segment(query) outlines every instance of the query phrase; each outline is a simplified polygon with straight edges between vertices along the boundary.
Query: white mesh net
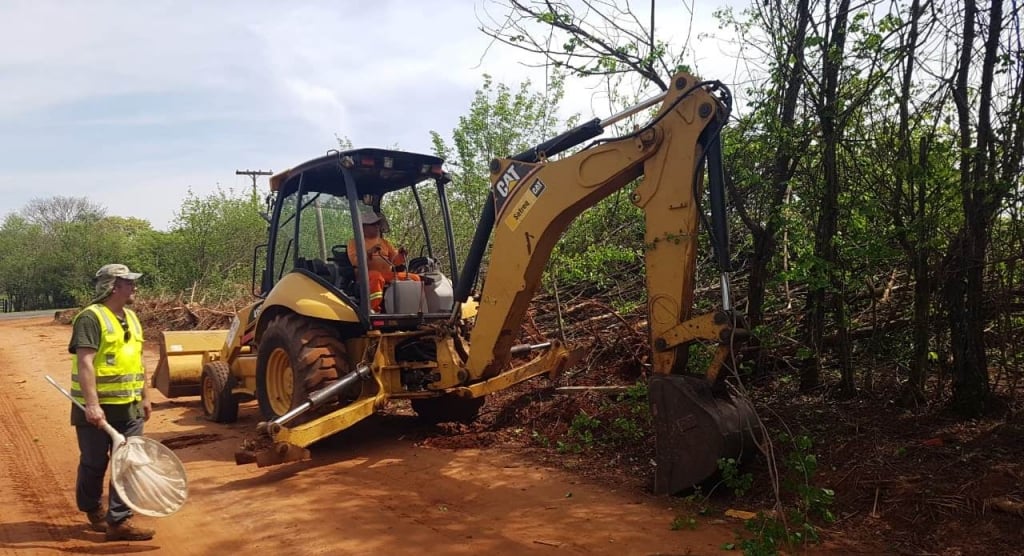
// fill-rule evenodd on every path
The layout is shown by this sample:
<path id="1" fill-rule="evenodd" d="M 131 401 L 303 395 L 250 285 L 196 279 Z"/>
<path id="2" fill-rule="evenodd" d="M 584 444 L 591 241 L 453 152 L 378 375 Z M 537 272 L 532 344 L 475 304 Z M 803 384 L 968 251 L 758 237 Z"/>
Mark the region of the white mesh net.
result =
<path id="1" fill-rule="evenodd" d="M 177 456 L 168 448 L 159 442 L 144 437 L 136 436 L 127 438 L 126 443 L 116 450 L 111 461 L 112 477 L 115 488 L 126 504 L 139 514 L 154 517 L 165 517 L 178 511 L 186 501 L 188 493 L 187 479 L 184 468 Z"/>

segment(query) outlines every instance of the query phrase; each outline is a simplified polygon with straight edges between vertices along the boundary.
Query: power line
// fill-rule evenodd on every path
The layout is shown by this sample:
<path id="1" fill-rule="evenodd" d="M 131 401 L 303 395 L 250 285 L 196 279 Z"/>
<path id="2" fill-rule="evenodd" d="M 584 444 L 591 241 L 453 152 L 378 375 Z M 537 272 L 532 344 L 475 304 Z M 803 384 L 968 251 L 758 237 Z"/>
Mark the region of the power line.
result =
<path id="1" fill-rule="evenodd" d="M 268 176 L 273 174 L 272 170 L 267 171 L 261 170 L 247 170 L 236 170 L 236 175 L 247 175 L 251 177 L 252 181 L 253 195 L 256 196 L 257 194 L 257 176 Z"/>

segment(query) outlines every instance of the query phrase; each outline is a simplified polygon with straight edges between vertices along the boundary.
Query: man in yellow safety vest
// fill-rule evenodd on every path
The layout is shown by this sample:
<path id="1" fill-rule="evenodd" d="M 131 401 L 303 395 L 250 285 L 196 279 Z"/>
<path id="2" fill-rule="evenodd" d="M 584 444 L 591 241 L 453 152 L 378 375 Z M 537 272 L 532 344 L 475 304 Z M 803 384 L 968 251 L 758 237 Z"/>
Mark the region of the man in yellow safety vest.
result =
<path id="1" fill-rule="evenodd" d="M 137 280 L 142 274 L 131 272 L 124 264 L 108 264 L 100 268 L 96 275 L 96 298 L 74 318 L 69 350 L 72 355 L 71 393 L 85 408 L 85 412 L 73 405 L 71 419 L 76 431 L 80 454 L 76 484 L 76 502 L 79 510 L 86 513 L 91 530 L 105 532 L 106 540 L 150 540 L 156 532 L 132 524 L 132 511 L 119 496 L 112 484 L 108 486 L 108 505 L 103 504 L 103 482 L 112 450 L 112 439 L 100 428 L 105 420 L 126 437 L 142 435 L 144 422 L 151 416 L 152 407 L 146 393 L 146 375 L 143 359 L 143 331 L 138 317 L 128 306 L 134 302 Z"/>

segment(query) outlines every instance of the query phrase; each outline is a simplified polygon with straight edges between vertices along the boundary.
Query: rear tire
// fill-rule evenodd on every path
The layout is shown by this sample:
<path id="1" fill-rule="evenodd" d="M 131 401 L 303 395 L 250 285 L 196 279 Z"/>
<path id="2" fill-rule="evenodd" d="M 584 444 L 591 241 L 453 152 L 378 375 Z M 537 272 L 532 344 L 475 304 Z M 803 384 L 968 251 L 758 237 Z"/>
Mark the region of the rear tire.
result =
<path id="1" fill-rule="evenodd" d="M 256 375 L 256 391 L 260 410 L 265 420 L 273 420 L 306 401 L 309 393 L 323 387 L 326 381 L 335 379 L 349 372 L 344 345 L 332 329 L 308 318 L 293 314 L 276 316 L 268 325 L 259 342 Z M 291 423 L 297 424 L 310 420 L 312 414 L 308 412 Z"/>
<path id="2" fill-rule="evenodd" d="M 412 399 L 411 406 L 421 420 L 431 424 L 447 422 L 470 423 L 476 419 L 485 401 L 485 397 L 471 398 L 465 398 L 452 395 L 445 395 L 441 397 Z"/>
<path id="3" fill-rule="evenodd" d="M 232 423 L 237 420 L 239 403 L 232 392 L 237 380 L 231 374 L 229 365 L 223 361 L 214 361 L 204 364 L 201 375 L 201 403 L 205 416 L 212 421 L 219 423 Z"/>

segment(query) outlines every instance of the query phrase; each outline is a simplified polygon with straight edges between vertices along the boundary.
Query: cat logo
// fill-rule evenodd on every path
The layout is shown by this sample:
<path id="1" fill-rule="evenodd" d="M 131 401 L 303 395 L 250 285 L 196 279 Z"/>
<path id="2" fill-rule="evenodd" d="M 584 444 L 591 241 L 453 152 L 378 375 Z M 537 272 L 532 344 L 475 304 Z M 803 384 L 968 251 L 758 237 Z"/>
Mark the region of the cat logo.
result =
<path id="1" fill-rule="evenodd" d="M 530 186 L 530 190 L 535 197 L 539 197 L 545 189 L 545 185 L 539 178 Z"/>
<path id="2" fill-rule="evenodd" d="M 529 179 L 530 174 L 537 168 L 533 165 L 517 162 L 512 162 L 505 170 L 498 179 L 493 182 L 493 194 L 496 212 L 501 214 L 505 203 L 511 196 L 516 194 L 517 189 L 524 180 Z"/>
<path id="3" fill-rule="evenodd" d="M 508 197 L 510 191 L 514 190 L 521 178 L 517 170 L 516 165 L 512 164 L 496 183 L 495 186 L 497 194 L 503 199 Z"/>

